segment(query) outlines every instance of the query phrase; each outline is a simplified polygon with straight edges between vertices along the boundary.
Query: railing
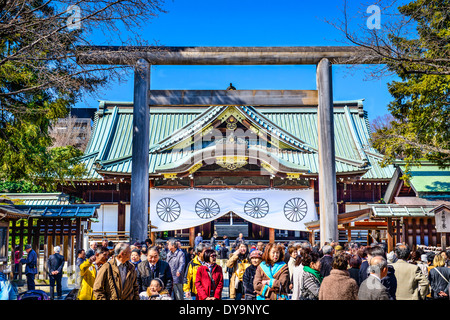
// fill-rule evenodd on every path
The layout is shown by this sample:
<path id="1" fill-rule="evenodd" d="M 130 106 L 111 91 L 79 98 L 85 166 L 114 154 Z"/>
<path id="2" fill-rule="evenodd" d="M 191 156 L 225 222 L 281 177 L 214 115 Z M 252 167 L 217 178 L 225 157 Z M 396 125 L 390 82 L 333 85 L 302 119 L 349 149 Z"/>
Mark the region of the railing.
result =
<path id="1" fill-rule="evenodd" d="M 111 241 L 115 243 L 123 241 L 128 243 L 130 238 L 129 231 L 100 231 L 98 232 L 90 232 L 86 233 L 88 237 L 89 241 L 95 241 L 100 242 L 105 239 L 109 241 Z"/>

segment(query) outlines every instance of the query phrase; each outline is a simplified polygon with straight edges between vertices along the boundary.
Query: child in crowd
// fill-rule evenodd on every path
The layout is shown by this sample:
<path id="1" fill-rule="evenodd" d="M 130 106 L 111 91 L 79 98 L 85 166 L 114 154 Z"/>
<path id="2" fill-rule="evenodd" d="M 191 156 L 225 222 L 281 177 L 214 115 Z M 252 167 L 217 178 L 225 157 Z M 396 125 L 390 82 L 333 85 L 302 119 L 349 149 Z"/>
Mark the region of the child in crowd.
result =
<path id="1" fill-rule="evenodd" d="M 169 294 L 167 290 L 164 290 L 164 284 L 162 280 L 158 278 L 156 278 L 151 281 L 150 285 L 147 289 L 146 291 L 142 292 L 139 294 L 140 298 L 140 300 L 171 300 L 170 294 Z"/>

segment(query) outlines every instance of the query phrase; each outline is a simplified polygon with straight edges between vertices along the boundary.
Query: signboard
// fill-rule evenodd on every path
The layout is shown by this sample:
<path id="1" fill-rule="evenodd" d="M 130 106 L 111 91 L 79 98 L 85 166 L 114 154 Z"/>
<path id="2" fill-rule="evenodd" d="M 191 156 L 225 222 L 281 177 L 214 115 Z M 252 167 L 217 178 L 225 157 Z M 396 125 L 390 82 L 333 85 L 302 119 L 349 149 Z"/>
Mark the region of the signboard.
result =
<path id="1" fill-rule="evenodd" d="M 446 206 L 443 206 L 438 209 L 440 210 L 435 210 L 435 215 L 436 231 L 440 233 L 450 233 L 450 208 Z"/>

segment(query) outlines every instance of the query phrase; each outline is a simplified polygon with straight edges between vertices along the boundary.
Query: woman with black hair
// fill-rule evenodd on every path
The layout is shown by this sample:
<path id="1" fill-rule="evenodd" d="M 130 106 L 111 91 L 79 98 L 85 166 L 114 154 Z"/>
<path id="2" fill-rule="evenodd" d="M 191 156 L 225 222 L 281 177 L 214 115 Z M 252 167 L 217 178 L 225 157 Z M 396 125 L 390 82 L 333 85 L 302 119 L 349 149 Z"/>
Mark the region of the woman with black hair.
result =
<path id="1" fill-rule="evenodd" d="M 320 272 L 320 257 L 318 253 L 313 251 L 304 255 L 302 261 L 303 266 L 302 283 L 300 296 L 300 300 L 318 300 L 320 286 L 323 278 Z"/>
<path id="2" fill-rule="evenodd" d="M 217 255 L 216 250 L 208 249 L 203 253 L 204 265 L 198 267 L 198 268 L 195 280 L 195 285 L 197 293 L 197 300 L 220 300 L 222 295 L 223 283 L 223 275 L 222 268 L 216 264 Z"/>
<path id="3" fill-rule="evenodd" d="M 249 266 L 250 266 L 248 245 L 245 243 L 240 243 L 238 247 L 234 253 L 230 256 L 225 266 L 233 270 L 229 281 L 229 285 L 230 299 L 240 300 L 244 294 L 243 277 L 245 270 Z"/>
<path id="4" fill-rule="evenodd" d="M 296 258 L 293 270 L 292 281 L 293 288 L 292 289 L 292 300 L 300 300 L 301 291 L 303 278 L 303 256 L 309 254 L 311 251 L 311 247 L 306 247 L 308 248 L 302 248 L 300 249 Z"/>

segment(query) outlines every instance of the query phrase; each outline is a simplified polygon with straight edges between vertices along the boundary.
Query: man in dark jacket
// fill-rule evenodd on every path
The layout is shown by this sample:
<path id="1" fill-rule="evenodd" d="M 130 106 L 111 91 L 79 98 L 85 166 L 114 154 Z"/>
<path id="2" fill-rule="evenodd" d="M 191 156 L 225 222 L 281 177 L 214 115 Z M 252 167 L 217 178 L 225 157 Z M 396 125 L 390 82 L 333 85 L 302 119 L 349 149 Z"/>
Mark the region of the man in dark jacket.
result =
<path id="1" fill-rule="evenodd" d="M 332 246 L 330 245 L 324 245 L 322 249 L 323 255 L 323 256 L 320 260 L 320 274 L 321 274 L 323 278 L 329 275 L 332 268 L 333 258 L 333 254 L 334 250 Z"/>
<path id="2" fill-rule="evenodd" d="M 58 245 L 54 249 L 54 254 L 49 257 L 47 263 L 48 270 L 49 276 L 50 292 L 50 296 L 53 301 L 54 297 L 54 287 L 56 282 L 57 294 L 58 298 L 61 298 L 62 294 L 62 280 L 64 261 L 64 257 L 60 253 L 61 249 Z"/>
<path id="3" fill-rule="evenodd" d="M 149 286 L 151 282 L 154 278 L 158 278 L 162 280 L 164 284 L 164 288 L 168 290 L 169 294 L 171 294 L 173 287 L 173 280 L 171 271 L 168 263 L 160 259 L 159 255 L 159 251 L 157 247 L 150 247 L 148 250 L 147 261 L 143 261 L 138 264 L 137 273 L 138 271 L 137 280 L 139 288 L 139 292 L 146 291 Z"/>
<path id="4" fill-rule="evenodd" d="M 27 253 L 27 258 L 25 259 L 23 258 L 19 261 L 23 264 L 26 264 L 25 272 L 27 280 L 27 290 L 35 290 L 35 284 L 34 280 L 37 273 L 37 255 L 35 251 L 30 247 L 32 246 L 28 244 L 24 247 Z"/>

